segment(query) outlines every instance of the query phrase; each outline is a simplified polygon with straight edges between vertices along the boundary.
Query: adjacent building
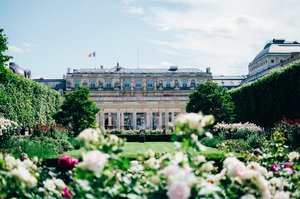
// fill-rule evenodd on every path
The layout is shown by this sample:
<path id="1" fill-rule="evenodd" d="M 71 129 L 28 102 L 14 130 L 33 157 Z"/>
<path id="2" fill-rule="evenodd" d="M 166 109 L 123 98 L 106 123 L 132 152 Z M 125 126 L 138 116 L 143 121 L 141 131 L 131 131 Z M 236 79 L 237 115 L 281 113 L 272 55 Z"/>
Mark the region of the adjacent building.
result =
<path id="1" fill-rule="evenodd" d="M 227 76 L 222 75 L 218 76 L 213 76 L 212 81 L 216 83 L 220 86 L 226 89 L 236 88 L 236 87 L 240 86 L 243 81 L 244 81 L 245 77 L 246 76 Z"/>
<path id="2" fill-rule="evenodd" d="M 172 66 L 164 69 L 151 68 L 123 68 L 118 63 L 116 67 L 110 68 L 102 68 L 72 70 L 69 68 L 66 76 L 66 93 L 70 92 L 80 86 L 85 86 L 91 88 L 91 97 L 101 109 L 97 116 L 98 124 L 108 129 L 139 129 L 143 128 L 154 129 L 163 129 L 167 127 L 168 122 L 173 122 L 176 116 L 185 111 L 185 107 L 188 101 L 189 94 L 194 91 L 199 83 L 212 80 L 212 75 L 208 67 L 205 72 L 195 68 L 180 68 L 176 66 Z"/>
<path id="3" fill-rule="evenodd" d="M 249 72 L 245 81 L 246 82 L 252 81 L 258 78 L 263 76 L 268 73 L 272 70 L 276 68 L 281 67 L 288 64 L 289 63 L 300 58 L 300 43 L 296 41 L 291 42 L 284 39 L 272 39 L 274 40 L 268 42 L 264 47 L 249 64 L 248 69 Z"/>
<path id="4" fill-rule="evenodd" d="M 64 79 L 48 79 L 41 78 L 37 79 L 33 79 L 34 81 L 39 83 L 43 85 L 48 87 L 57 91 L 62 95 L 63 95 L 65 90 L 66 90 L 66 80 Z"/>
<path id="5" fill-rule="evenodd" d="M 9 62 L 9 69 L 15 73 L 23 76 L 26 78 L 29 78 L 30 80 L 31 76 L 31 72 L 30 70 L 26 70 L 22 68 L 17 64 L 14 62 Z"/>

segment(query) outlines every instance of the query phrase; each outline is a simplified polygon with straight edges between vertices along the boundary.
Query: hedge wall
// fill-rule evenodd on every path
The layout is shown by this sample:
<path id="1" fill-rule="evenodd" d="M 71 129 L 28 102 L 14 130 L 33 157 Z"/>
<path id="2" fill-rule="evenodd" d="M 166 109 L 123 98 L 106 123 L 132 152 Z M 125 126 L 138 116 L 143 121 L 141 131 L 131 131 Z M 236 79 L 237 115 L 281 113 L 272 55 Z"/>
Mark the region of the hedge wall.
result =
<path id="1" fill-rule="evenodd" d="M 279 121 L 284 117 L 293 119 L 300 118 L 300 61 L 297 61 L 283 68 L 278 69 L 263 77 L 253 82 L 246 84 L 243 86 L 229 91 L 236 106 L 237 122 L 250 122 L 267 127 L 273 126 L 274 123 Z"/>
<path id="2" fill-rule="evenodd" d="M 14 73 L 5 67 L 0 64 L 0 114 L 6 118 L 17 122 L 23 126 L 29 126 L 31 127 L 38 123 L 46 124 L 52 121 L 51 114 L 59 110 L 62 100 L 62 98 L 59 93 L 47 87 L 25 78 L 20 75 Z"/>

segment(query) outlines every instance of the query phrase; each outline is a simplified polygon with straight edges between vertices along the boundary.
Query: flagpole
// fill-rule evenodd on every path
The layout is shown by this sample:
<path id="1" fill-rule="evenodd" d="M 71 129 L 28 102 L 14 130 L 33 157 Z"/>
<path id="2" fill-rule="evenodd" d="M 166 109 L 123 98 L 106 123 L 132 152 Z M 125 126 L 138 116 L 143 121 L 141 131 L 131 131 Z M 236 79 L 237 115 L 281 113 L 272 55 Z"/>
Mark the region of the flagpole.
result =
<path id="1" fill-rule="evenodd" d="M 97 64 L 96 59 L 96 50 L 94 51 L 95 53 L 95 57 L 94 55 L 95 63 L 95 69 L 97 65 L 96 62 Z"/>

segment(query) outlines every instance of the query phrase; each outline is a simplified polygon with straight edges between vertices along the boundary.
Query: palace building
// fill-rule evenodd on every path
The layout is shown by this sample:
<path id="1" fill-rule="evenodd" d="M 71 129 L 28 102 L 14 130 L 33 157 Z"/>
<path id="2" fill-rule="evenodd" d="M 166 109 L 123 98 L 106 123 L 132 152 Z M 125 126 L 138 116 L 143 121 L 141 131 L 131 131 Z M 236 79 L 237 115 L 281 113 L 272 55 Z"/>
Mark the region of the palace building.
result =
<path id="1" fill-rule="evenodd" d="M 72 69 L 68 69 L 66 76 L 66 93 L 70 92 L 80 86 L 85 86 L 90 88 L 91 92 L 91 97 L 97 105 L 101 109 L 97 115 L 97 120 L 100 126 L 110 129 L 133 129 L 133 130 L 145 128 L 150 129 L 163 129 L 167 127 L 168 122 L 173 122 L 178 114 L 185 112 L 185 108 L 188 101 L 189 94 L 194 91 L 199 83 L 212 80 L 212 75 L 208 67 L 205 72 L 195 68 L 180 68 L 173 66 L 163 69 L 151 68 L 126 68 L 122 67 L 118 64 L 112 68 L 100 68 Z"/>

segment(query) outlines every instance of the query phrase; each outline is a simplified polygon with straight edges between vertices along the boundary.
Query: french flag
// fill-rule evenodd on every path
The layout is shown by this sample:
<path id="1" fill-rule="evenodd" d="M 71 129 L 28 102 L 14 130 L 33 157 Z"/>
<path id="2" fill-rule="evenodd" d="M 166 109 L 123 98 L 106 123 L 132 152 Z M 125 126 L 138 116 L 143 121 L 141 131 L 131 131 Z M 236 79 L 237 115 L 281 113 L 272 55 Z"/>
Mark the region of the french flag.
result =
<path id="1" fill-rule="evenodd" d="M 96 52 L 92 52 L 94 53 L 91 53 L 87 56 L 90 57 L 96 57 Z"/>

